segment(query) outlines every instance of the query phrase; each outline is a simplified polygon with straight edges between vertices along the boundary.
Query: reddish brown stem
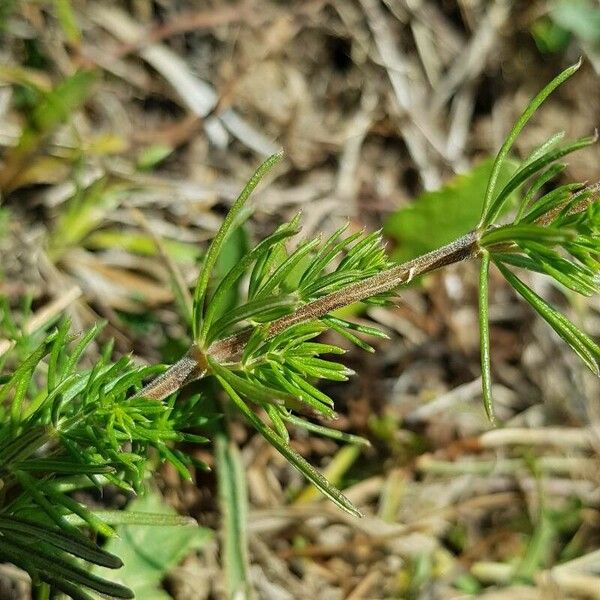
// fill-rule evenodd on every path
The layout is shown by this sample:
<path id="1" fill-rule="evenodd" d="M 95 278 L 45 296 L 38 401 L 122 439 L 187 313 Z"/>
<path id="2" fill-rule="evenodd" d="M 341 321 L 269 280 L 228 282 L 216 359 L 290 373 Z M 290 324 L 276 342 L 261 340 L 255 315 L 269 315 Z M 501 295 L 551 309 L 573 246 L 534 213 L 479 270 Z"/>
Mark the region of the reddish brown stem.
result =
<path id="1" fill-rule="evenodd" d="M 350 285 L 345 288 L 301 306 L 294 312 L 272 322 L 269 328 L 268 337 L 272 337 L 293 325 L 305 322 L 313 321 L 337 309 L 395 289 L 417 277 L 445 266 L 475 257 L 479 252 L 479 232 L 473 231 L 445 246 L 407 262 Z M 139 392 L 139 396 L 161 400 L 175 392 L 189 382 L 204 377 L 208 371 L 205 355 L 194 345 L 186 355 Z M 222 363 L 235 362 L 239 359 L 251 333 L 247 330 L 211 344 L 207 352 L 212 358 Z"/>

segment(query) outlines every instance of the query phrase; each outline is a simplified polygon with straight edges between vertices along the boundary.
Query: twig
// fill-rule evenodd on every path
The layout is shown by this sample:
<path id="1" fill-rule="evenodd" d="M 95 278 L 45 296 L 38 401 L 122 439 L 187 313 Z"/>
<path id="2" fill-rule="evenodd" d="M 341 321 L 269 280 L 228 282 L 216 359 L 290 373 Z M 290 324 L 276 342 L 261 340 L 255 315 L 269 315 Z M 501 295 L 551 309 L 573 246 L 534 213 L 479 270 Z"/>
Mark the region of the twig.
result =
<path id="1" fill-rule="evenodd" d="M 460 55 L 456 57 L 452 66 L 436 88 L 432 97 L 431 112 L 436 115 L 460 86 L 466 81 L 473 81 L 484 69 L 488 56 L 495 46 L 499 31 L 510 15 L 511 2 L 507 0 L 497 0 L 489 6 L 488 11 L 480 23 L 476 32 Z"/>
<path id="2" fill-rule="evenodd" d="M 294 325 L 315 320 L 337 309 L 383 293 L 392 291 L 413 278 L 435 270 L 441 267 L 475 257 L 479 251 L 479 234 L 473 231 L 436 250 L 358 282 L 302 306 L 292 313 L 276 320 L 270 325 L 268 333 L 269 338 Z M 164 373 L 139 392 L 139 396 L 160 400 L 175 392 L 187 383 L 205 376 L 207 372 L 206 358 L 194 345 L 187 354 Z M 235 362 L 242 352 L 250 333 L 246 330 L 212 344 L 206 353 L 221 363 Z"/>
<path id="3" fill-rule="evenodd" d="M 401 131 L 410 154 L 419 169 L 424 185 L 427 189 L 435 189 L 440 186 L 439 171 L 431 162 L 428 155 L 425 140 L 444 157 L 445 145 L 438 132 L 434 131 L 428 121 L 416 112 L 414 100 L 414 82 L 410 81 L 408 76 L 409 66 L 407 59 L 401 54 L 397 47 L 392 33 L 389 28 L 385 13 L 376 0 L 361 0 L 361 5 L 365 14 L 381 59 L 384 64 L 399 107 L 404 112 L 410 117 L 410 122 L 401 125 Z"/>
<path id="4" fill-rule="evenodd" d="M 529 446 L 534 445 L 547 445 L 588 449 L 592 449 L 597 438 L 591 430 L 582 428 L 556 428 L 549 427 L 536 429 L 520 428 L 509 428 L 493 430 L 484 433 L 479 439 L 482 447 L 493 448 L 516 444 Z"/>

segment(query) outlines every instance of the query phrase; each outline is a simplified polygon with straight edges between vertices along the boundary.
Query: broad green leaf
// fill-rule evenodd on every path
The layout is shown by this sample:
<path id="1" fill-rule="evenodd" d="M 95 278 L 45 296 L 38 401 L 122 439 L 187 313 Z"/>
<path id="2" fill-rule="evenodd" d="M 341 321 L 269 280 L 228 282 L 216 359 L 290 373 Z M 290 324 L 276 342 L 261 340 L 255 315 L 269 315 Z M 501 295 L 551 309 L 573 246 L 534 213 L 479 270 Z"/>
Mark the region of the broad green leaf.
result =
<path id="1" fill-rule="evenodd" d="M 119 538 L 112 538 L 106 546 L 106 550 L 120 557 L 123 562 L 123 567 L 117 571 L 107 572 L 98 568 L 97 571 L 131 588 L 139 600 L 170 600 L 171 596 L 161 588 L 161 582 L 167 573 L 192 552 L 202 548 L 212 535 L 210 530 L 196 526 L 158 526 L 127 525 L 118 528 Z M 170 518 L 175 513 L 156 492 L 150 492 L 136 499 L 127 507 L 126 513 L 144 513 L 163 514 Z"/>
<path id="2" fill-rule="evenodd" d="M 548 17 L 544 15 L 538 19 L 531 25 L 530 30 L 537 47 L 540 52 L 544 54 L 555 53 L 560 52 L 565 50 L 571 40 L 572 36 L 570 32 L 556 23 Z"/>
<path id="3" fill-rule="evenodd" d="M 561 27 L 573 33 L 582 40 L 596 45 L 600 43 L 600 7 L 597 3 L 586 0 L 560 0 L 554 4 L 550 12 L 551 18 Z"/>
<path id="4" fill-rule="evenodd" d="M 393 259 L 398 262 L 403 262 L 433 250 L 463 235 L 475 227 L 481 214 L 487 183 L 491 173 L 493 161 L 489 158 L 480 163 L 469 172 L 455 177 L 449 181 L 439 190 L 425 192 L 406 207 L 402 208 L 386 220 L 384 233 L 396 241 L 396 248 L 393 254 Z M 517 170 L 518 165 L 515 161 L 507 160 L 503 164 L 498 176 L 498 185 L 503 187 Z"/>

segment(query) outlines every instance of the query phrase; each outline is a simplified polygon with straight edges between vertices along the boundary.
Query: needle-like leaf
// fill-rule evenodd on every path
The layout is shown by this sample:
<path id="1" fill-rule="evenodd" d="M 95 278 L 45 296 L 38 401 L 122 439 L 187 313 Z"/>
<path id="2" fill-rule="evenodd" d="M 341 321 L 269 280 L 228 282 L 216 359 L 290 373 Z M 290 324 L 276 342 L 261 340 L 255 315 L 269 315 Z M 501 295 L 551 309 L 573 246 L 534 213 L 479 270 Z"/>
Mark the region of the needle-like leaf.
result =
<path id="1" fill-rule="evenodd" d="M 283 157 L 283 151 L 271 156 L 261 164 L 247 183 L 227 214 L 219 230 L 208 248 L 203 264 L 202 270 L 198 279 L 194 295 L 193 320 L 193 333 L 194 339 L 198 340 L 202 330 L 202 322 L 204 315 L 205 296 L 207 291 L 210 278 L 221 249 L 231 229 L 250 196 L 262 179 Z"/>

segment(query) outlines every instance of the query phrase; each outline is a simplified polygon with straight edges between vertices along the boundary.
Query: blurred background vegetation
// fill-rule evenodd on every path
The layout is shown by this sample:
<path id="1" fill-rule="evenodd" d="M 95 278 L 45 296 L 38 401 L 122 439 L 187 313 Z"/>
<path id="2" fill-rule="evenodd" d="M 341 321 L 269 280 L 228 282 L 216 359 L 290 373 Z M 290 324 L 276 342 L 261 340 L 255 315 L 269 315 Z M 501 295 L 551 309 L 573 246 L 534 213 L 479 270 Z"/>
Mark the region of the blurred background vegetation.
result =
<path id="1" fill-rule="evenodd" d="M 199 3 L 188 0 L 0 0 L 0 361 L 6 370 L 66 311 L 78 331 L 104 317 L 117 354 L 132 352 L 139 363 L 173 362 L 190 343 L 170 282 L 176 276 L 192 287 L 204 249 L 240 188 L 261 159 L 283 145 L 287 159 L 256 196 L 254 215 L 231 237 L 219 268 L 226 271 L 254 241 L 302 208 L 305 235 L 332 232 L 349 219 L 351 230 L 384 228 L 393 257 L 400 261 L 428 251 L 469 230 L 478 220 L 492 156 L 528 99 L 565 66 L 584 56 L 583 68 L 545 104 L 516 143 L 515 159 L 560 129 L 570 137 L 592 134 L 600 119 L 600 2 L 589 0 L 530 1 L 488 0 L 215 0 Z M 375 340 L 375 355 L 351 351 L 347 362 L 359 373 L 349 384 L 327 386 L 340 416 L 334 427 L 369 438 L 371 449 L 296 434 L 293 446 L 328 475 L 367 514 L 361 521 L 344 515 L 317 495 L 267 443 L 232 416 L 212 447 L 186 448 L 214 469 L 183 482 L 173 468 L 157 465 L 156 490 L 134 501 L 118 492 L 80 498 L 99 507 L 128 509 L 136 505 L 193 516 L 201 526 L 196 533 L 125 527 L 111 549 L 129 558 L 118 576 L 144 599 L 299 598 L 356 599 L 479 597 L 493 599 L 600 598 L 599 386 L 548 328 L 496 278 L 492 278 L 490 317 L 497 412 L 504 428 L 491 432 L 480 402 L 476 268 L 466 263 L 414 283 L 394 308 L 356 306 L 345 313 L 383 327 L 392 340 Z M 592 336 L 600 336 L 600 300 L 583 300 L 532 276 L 533 289 L 557 303 Z M 577 182 L 600 179 L 598 146 L 571 157 L 566 177 Z M 0 566 L 0 599 L 29 598 L 29 582 L 7 564 Z"/>

